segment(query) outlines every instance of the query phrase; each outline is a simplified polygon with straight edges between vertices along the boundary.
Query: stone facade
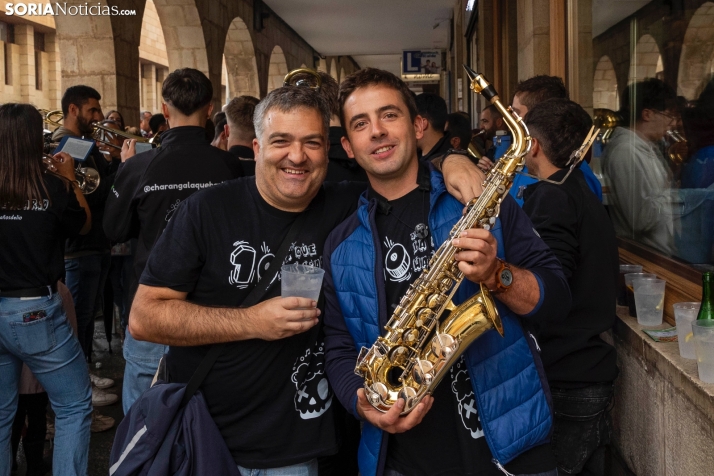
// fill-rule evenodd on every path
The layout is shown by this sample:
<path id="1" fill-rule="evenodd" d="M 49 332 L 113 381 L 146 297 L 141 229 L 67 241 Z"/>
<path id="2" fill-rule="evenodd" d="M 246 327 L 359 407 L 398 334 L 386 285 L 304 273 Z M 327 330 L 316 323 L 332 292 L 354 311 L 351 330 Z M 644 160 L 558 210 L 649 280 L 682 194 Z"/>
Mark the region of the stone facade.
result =
<path id="1" fill-rule="evenodd" d="M 322 57 L 288 25 L 267 7 L 263 5 L 263 28 L 258 32 L 253 26 L 253 0 L 99 0 L 91 5 L 114 6 L 122 10 L 135 10 L 135 15 L 94 16 L 8 17 L 14 23 L 21 25 L 17 30 L 22 41 L 4 48 L 2 56 L 7 48 L 11 75 L 9 85 L 0 82 L 0 96 L 3 100 L 32 101 L 46 108 L 58 108 L 62 91 L 71 85 L 86 84 L 97 89 L 102 96 L 102 105 L 105 110 L 117 109 L 123 114 L 128 125 L 137 125 L 140 108 L 158 112 L 160 105 L 160 83 L 168 72 L 181 67 L 193 67 L 206 73 L 214 85 L 214 110 L 219 110 L 228 93 L 229 97 L 246 94 L 262 97 L 270 90 L 282 84 L 282 75 L 303 65 L 314 69 L 321 58 L 334 68 L 336 77 L 347 75 L 359 67 L 350 57 Z M 34 92 L 34 54 L 32 50 L 32 23 L 49 31 L 45 41 L 46 51 L 39 55 L 46 84 L 40 94 Z M 86 5 L 85 0 L 69 0 L 66 5 Z"/>

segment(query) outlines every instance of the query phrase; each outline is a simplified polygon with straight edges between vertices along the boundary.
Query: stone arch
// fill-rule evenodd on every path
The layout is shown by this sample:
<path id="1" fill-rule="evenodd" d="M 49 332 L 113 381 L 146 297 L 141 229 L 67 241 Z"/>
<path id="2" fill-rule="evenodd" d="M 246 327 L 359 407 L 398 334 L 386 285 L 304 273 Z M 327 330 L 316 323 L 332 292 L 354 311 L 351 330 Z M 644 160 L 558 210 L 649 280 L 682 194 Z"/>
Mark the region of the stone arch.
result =
<path id="1" fill-rule="evenodd" d="M 327 73 L 327 64 L 325 59 L 324 58 L 320 58 L 317 66 L 317 70 L 320 71 Z"/>
<path id="2" fill-rule="evenodd" d="M 275 45 L 271 53 L 268 78 L 268 86 L 267 93 L 277 88 L 282 86 L 285 75 L 288 73 L 288 68 L 286 59 L 282 49 L 279 45 Z"/>
<path id="3" fill-rule="evenodd" d="M 227 89 L 226 100 L 243 95 L 260 96 L 259 78 L 254 47 L 250 33 L 244 21 L 239 17 L 235 17 L 228 28 L 224 50 L 225 65 L 227 73 Z"/>
<path id="4" fill-rule="evenodd" d="M 340 70 L 338 82 L 339 82 L 343 81 L 346 75 L 344 67 L 341 67 Z"/>
<path id="5" fill-rule="evenodd" d="M 613 110 L 619 110 L 619 99 L 617 79 L 614 67 L 609 57 L 606 55 L 600 58 L 595 68 L 594 78 L 593 87 L 594 85 L 593 96 L 593 108 L 603 108 Z"/>
<path id="6" fill-rule="evenodd" d="M 165 37 L 155 4 L 152 0 L 146 0 L 145 8 L 142 20 L 139 46 L 140 68 L 139 74 L 140 96 L 140 109 L 158 112 L 162 109 L 161 86 L 168 73 L 169 62 L 167 52 Z"/>
<path id="7" fill-rule="evenodd" d="M 95 15 L 84 16 L 59 14 L 54 17 L 56 29 L 56 37 L 59 44 L 61 71 L 61 86 L 60 97 L 67 88 L 74 85 L 83 84 L 95 88 L 102 96 L 101 104 L 104 110 L 115 109 L 118 103 L 117 92 L 117 75 L 115 49 L 112 24 L 109 16 Z M 67 1 L 67 7 L 74 5 L 86 5 L 85 1 L 79 0 Z M 96 2 L 107 7 L 107 1 L 100 0 Z"/>
<path id="8" fill-rule="evenodd" d="M 649 34 L 644 34 L 638 41 L 631 59 L 630 67 L 628 77 L 628 84 L 650 78 L 660 77 L 663 70 L 663 66 L 660 50 L 654 37 Z"/>
<path id="9" fill-rule="evenodd" d="M 712 63 L 714 52 L 714 2 L 705 2 L 695 11 L 685 32 L 679 66 L 678 85 L 678 94 L 690 99 L 695 99 L 708 79 L 714 67 Z"/>
<path id="10" fill-rule="evenodd" d="M 172 71 L 178 68 L 189 67 L 198 69 L 208 76 L 209 72 L 206 43 L 199 13 L 195 1 L 175 0 L 154 0 L 164 34 L 167 49 L 169 68 Z"/>
<path id="11" fill-rule="evenodd" d="M 339 79 L 337 71 L 337 61 L 338 60 L 334 59 L 331 62 L 330 71 L 330 75 L 337 81 L 339 81 Z"/>

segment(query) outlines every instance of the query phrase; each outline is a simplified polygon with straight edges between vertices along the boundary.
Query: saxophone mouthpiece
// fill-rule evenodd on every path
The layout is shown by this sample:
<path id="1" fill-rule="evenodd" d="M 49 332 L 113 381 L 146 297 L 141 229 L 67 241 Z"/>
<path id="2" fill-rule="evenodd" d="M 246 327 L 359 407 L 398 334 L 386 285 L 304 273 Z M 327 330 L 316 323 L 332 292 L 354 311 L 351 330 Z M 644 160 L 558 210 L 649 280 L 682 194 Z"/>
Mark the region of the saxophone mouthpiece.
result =
<path id="1" fill-rule="evenodd" d="M 463 66 L 467 73 L 471 82 L 472 82 L 477 79 L 478 73 L 476 72 L 471 68 L 467 65 L 464 64 Z"/>
<path id="2" fill-rule="evenodd" d="M 480 93 L 483 97 L 493 104 L 498 99 L 498 95 L 494 87 L 481 75 L 465 64 L 463 66 L 470 80 L 470 88 L 476 93 Z"/>

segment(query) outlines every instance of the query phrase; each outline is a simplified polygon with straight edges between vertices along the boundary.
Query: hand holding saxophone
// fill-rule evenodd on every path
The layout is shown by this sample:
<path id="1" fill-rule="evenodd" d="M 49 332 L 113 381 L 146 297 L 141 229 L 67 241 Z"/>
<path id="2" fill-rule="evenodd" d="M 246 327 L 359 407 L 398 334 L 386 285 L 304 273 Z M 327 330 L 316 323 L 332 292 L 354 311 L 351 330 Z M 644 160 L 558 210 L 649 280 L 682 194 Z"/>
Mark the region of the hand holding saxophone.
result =
<path id="1" fill-rule="evenodd" d="M 416 407 L 409 413 L 403 416 L 399 416 L 405 405 L 405 400 L 401 398 L 386 412 L 379 411 L 373 405 L 368 402 L 364 388 L 357 391 L 358 400 L 357 405 L 357 411 L 359 415 L 373 425 L 391 434 L 402 433 L 414 427 L 419 424 L 430 409 L 433 403 L 433 397 L 429 395 L 424 397 Z"/>
<path id="2" fill-rule="evenodd" d="M 496 260 L 497 248 L 497 242 L 493 235 L 487 230 L 471 228 L 462 232 L 460 236 L 452 241 L 453 245 L 462 250 L 455 253 L 454 258 L 458 263 L 459 268 L 466 278 L 473 282 L 477 283 L 481 282 L 491 290 L 496 289 L 495 275 L 500 263 Z"/>

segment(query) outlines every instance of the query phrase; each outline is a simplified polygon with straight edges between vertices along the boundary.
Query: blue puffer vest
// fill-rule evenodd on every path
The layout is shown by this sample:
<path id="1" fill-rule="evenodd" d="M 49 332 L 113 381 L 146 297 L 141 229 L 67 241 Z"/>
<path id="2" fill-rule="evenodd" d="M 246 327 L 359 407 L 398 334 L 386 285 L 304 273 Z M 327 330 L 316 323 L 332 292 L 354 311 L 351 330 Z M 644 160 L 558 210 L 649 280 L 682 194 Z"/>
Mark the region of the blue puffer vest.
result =
<path id="1" fill-rule="evenodd" d="M 548 441 L 552 420 L 545 383 L 541 378 L 535 363 L 533 354 L 517 317 L 501 303 L 496 301 L 504 326 L 505 338 L 493 330 L 487 332 L 475 341 L 464 354 L 466 359 L 481 422 L 487 443 L 496 462 L 506 464 L 524 451 Z M 386 310 L 378 303 L 385 302 L 383 282 L 383 261 L 377 235 L 373 234 L 375 205 L 369 203 L 363 194 L 357 214 L 361 225 L 334 250 L 331 259 L 331 268 L 336 292 L 346 324 L 358 350 L 373 345 L 387 321 Z M 429 225 L 437 247 L 446 240 L 453 225 L 462 215 L 463 206 L 446 192 L 441 173 L 431 172 L 431 183 Z M 365 422 L 363 428 L 358 457 L 360 471 L 363 476 L 376 476 L 384 471 L 384 458 L 380 458 L 384 434 L 381 430 Z M 477 291 L 477 286 L 465 279 L 453 300 L 458 305 Z M 500 219 L 491 230 L 498 242 L 498 256 L 505 260 Z"/>

